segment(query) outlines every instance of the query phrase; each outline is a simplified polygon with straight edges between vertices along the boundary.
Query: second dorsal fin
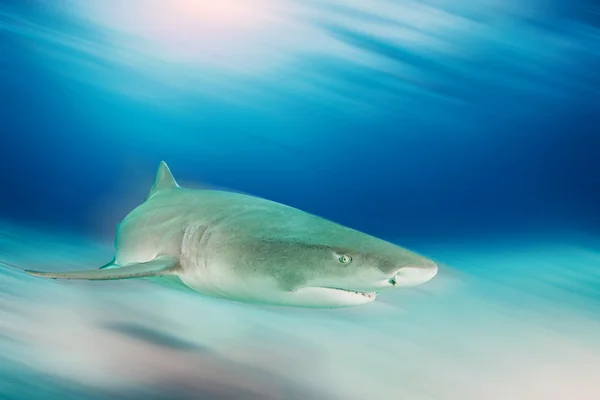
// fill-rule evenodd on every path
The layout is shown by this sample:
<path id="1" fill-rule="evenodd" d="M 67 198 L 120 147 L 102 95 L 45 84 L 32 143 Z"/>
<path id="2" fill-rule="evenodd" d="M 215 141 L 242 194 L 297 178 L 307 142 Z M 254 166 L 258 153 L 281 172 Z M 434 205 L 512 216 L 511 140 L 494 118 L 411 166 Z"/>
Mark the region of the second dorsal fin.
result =
<path id="1" fill-rule="evenodd" d="M 162 190 L 169 189 L 178 188 L 179 186 L 173 176 L 166 162 L 161 161 L 158 168 L 155 179 L 154 183 L 148 195 L 147 199 L 149 199 L 157 193 Z"/>

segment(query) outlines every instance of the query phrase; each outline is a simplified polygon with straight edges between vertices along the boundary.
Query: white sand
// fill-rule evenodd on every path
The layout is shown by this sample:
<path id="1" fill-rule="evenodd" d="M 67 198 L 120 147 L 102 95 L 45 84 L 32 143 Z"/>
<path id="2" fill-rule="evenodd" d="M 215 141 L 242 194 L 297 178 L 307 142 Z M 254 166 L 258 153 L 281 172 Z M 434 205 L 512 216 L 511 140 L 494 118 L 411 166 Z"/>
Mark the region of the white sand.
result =
<path id="1" fill-rule="evenodd" d="M 146 281 L 92 282 L 55 281 L 29 277 L 14 267 L 56 270 L 98 267 L 113 257 L 111 246 L 94 243 L 78 237 L 40 232 L 3 223 L 0 229 L 0 398 L 51 398 L 119 396 L 130 398 L 168 398 L 175 395 L 188 398 L 329 399 L 552 400 L 597 400 L 600 388 L 600 240 L 565 234 L 553 236 L 421 244 L 418 250 L 447 265 L 434 280 L 417 288 L 384 292 L 374 304 L 350 309 L 314 310 L 251 306 L 172 291 Z"/>

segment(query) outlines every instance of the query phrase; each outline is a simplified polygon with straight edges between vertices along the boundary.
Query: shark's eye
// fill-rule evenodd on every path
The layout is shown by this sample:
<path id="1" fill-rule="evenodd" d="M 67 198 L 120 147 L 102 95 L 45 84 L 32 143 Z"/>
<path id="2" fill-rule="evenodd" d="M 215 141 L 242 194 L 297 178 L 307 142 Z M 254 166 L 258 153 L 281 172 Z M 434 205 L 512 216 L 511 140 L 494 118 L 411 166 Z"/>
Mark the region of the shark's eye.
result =
<path id="1" fill-rule="evenodd" d="M 340 263 L 344 264 L 348 264 L 352 261 L 352 257 L 348 255 L 343 255 L 338 258 L 338 259 Z"/>

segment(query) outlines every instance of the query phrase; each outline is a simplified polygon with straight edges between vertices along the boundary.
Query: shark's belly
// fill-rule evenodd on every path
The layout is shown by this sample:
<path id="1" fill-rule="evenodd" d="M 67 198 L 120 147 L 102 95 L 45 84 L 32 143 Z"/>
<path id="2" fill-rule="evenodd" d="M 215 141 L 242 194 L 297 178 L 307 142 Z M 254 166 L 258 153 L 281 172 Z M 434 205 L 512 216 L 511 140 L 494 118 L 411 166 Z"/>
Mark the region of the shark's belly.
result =
<path id="1" fill-rule="evenodd" d="M 252 303 L 260 303 L 269 304 L 278 303 L 278 299 L 281 295 L 281 289 L 277 287 L 276 283 L 267 277 L 262 275 L 250 276 L 237 274 L 232 266 L 224 263 L 212 263 L 205 265 L 200 261 L 196 268 L 190 269 L 180 276 L 181 281 L 192 290 L 209 296 L 240 301 Z"/>

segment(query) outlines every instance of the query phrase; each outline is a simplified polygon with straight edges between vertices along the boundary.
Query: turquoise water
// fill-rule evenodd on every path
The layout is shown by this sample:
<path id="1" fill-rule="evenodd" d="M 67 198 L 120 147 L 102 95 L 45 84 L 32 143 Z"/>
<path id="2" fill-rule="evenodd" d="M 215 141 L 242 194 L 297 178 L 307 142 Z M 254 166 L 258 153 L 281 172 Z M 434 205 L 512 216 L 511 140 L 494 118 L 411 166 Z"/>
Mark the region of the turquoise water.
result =
<path id="1" fill-rule="evenodd" d="M 600 391 L 600 266 L 600 79 L 600 9 L 591 1 L 358 1 L 228 0 L 224 1 L 76 0 L 57 2 L 5 0 L 0 5 L 0 389 L 0 399 L 189 399 L 596 400 Z M 223 188 L 285 203 L 412 249 L 440 263 L 436 279 L 414 288 L 384 292 L 373 304 L 349 309 L 321 310 L 252 306 L 168 289 L 144 280 L 85 282 L 43 280 L 23 274 L 23 268 L 50 271 L 96 268 L 113 258 L 112 242 L 117 223 L 146 197 L 159 161 L 166 160 L 181 186 Z"/>
<path id="2" fill-rule="evenodd" d="M 65 270 L 96 265 L 111 255 L 111 247 L 76 237 L 2 224 L 2 248 L 13 250 L 3 255 L 0 341 L 2 348 L 2 393 L 9 399 L 52 398 L 236 398 L 291 399 L 300 398 L 393 399 L 595 399 L 598 387 L 596 376 L 600 363 L 599 319 L 600 300 L 600 241 L 572 233 L 535 238 L 530 236 L 466 241 L 423 242 L 419 247 L 447 264 L 433 281 L 414 289 L 383 292 L 375 303 L 361 307 L 333 310 L 313 310 L 253 306 L 168 290 L 147 281 L 96 282 L 50 281 L 27 276 L 11 264 L 30 269 L 43 264 L 48 270 Z"/>

